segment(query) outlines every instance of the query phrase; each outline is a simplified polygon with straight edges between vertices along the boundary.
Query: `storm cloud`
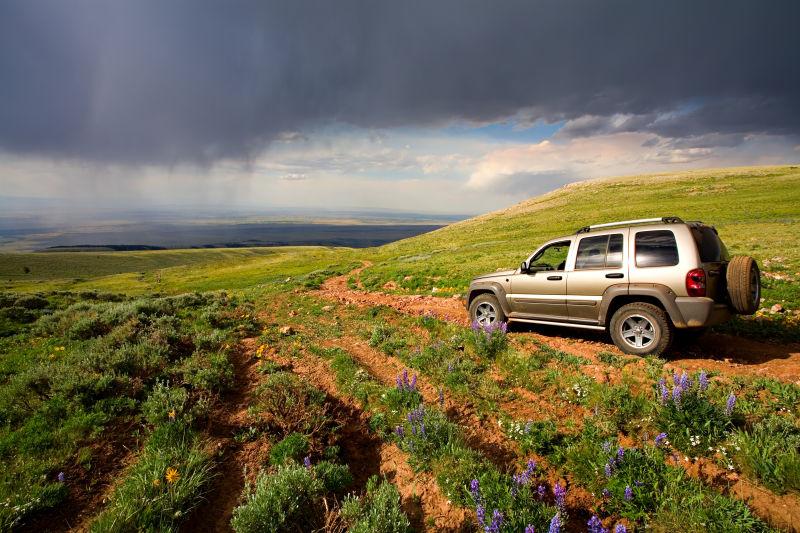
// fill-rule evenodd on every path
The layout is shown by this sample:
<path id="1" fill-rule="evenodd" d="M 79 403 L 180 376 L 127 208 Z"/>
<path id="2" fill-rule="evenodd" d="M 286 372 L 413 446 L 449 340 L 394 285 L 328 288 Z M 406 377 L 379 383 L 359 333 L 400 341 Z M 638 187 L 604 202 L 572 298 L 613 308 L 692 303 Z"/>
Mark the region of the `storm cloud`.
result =
<path id="1" fill-rule="evenodd" d="M 793 1 L 600 1 L 596 0 L 502 1 L 452 0 L 394 2 L 358 1 L 251 1 L 213 2 L 173 0 L 10 0 L 0 4 L 0 149 L 18 155 L 125 164 L 212 163 L 221 159 L 251 159 L 272 142 L 329 123 L 343 123 L 366 128 L 443 125 L 453 121 L 491 122 L 509 117 L 567 123 L 560 135 L 576 137 L 600 133 L 645 132 L 675 139 L 733 137 L 751 134 L 800 135 L 800 4 Z"/>

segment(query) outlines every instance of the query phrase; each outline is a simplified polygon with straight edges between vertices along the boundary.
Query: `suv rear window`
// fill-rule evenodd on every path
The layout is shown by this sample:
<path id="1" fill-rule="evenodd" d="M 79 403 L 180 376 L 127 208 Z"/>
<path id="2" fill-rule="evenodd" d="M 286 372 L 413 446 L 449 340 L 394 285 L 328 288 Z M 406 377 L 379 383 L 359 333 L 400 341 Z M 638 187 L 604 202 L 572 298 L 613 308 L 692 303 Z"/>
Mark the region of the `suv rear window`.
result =
<path id="1" fill-rule="evenodd" d="M 700 259 L 702 263 L 727 261 L 730 259 L 727 249 L 715 230 L 709 226 L 698 226 L 690 228 L 698 248 Z"/>
<path id="2" fill-rule="evenodd" d="M 586 269 L 613 268 L 620 268 L 622 264 L 622 249 L 623 239 L 622 234 L 613 234 L 600 236 L 586 237 L 580 240 L 577 252 L 575 270 Z"/>
<path id="3" fill-rule="evenodd" d="M 666 230 L 655 230 L 653 231 L 644 231 L 636 233 L 635 240 L 635 260 L 637 267 L 649 267 L 672 266 L 677 265 L 679 261 L 677 245 L 673 231 Z"/>

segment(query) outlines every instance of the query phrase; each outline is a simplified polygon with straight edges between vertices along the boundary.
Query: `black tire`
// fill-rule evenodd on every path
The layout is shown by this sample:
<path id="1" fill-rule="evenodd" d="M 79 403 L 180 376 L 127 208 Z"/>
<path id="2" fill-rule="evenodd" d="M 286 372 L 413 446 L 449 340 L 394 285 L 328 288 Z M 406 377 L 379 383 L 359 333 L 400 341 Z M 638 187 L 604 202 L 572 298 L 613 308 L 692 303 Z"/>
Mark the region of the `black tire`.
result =
<path id="1" fill-rule="evenodd" d="M 622 351 L 627 354 L 643 356 L 648 355 L 660 355 L 668 350 L 673 340 L 674 335 L 673 326 L 664 310 L 653 304 L 642 302 L 634 302 L 620 307 L 612 317 L 610 325 L 610 335 L 616 346 Z M 637 334 L 637 328 L 642 328 Z"/>
<path id="2" fill-rule="evenodd" d="M 505 314 L 496 297 L 490 293 L 483 293 L 474 298 L 470 305 L 469 312 L 471 324 L 477 321 L 485 325 L 496 322 L 505 322 L 507 319 Z M 490 309 L 494 316 L 489 322 L 483 323 L 481 318 L 485 317 L 481 313 Z"/>
<path id="3" fill-rule="evenodd" d="M 726 275 L 727 290 L 730 302 L 735 312 L 739 314 L 748 315 L 755 313 L 760 304 L 760 272 L 757 263 L 751 256 L 734 256 L 727 266 Z"/>

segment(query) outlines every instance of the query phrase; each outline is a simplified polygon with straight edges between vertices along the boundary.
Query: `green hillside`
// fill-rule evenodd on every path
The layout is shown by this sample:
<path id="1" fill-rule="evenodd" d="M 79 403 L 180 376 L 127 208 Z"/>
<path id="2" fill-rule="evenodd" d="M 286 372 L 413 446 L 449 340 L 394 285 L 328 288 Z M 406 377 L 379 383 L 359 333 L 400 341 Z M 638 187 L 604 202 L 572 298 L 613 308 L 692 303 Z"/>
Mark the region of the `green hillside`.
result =
<path id="1" fill-rule="evenodd" d="M 795 282 L 800 271 L 800 166 L 784 166 L 701 170 L 674 174 L 645 175 L 579 182 L 502 210 L 461 222 L 431 233 L 376 248 L 358 250 L 312 247 L 85 253 L 0 254 L 0 288 L 30 292 L 51 289 L 94 289 L 140 294 L 151 292 L 174 293 L 197 290 L 246 288 L 275 282 L 288 277 L 333 268 L 359 260 L 370 260 L 375 264 L 362 275 L 362 280 L 369 289 L 397 292 L 451 294 L 462 293 L 474 275 L 504 267 L 513 267 L 544 240 L 572 232 L 586 224 L 674 214 L 688 220 L 702 220 L 716 226 L 732 253 L 755 255 L 766 274 L 764 295 L 768 304 L 781 302 L 794 309 L 800 301 L 800 290 Z"/>

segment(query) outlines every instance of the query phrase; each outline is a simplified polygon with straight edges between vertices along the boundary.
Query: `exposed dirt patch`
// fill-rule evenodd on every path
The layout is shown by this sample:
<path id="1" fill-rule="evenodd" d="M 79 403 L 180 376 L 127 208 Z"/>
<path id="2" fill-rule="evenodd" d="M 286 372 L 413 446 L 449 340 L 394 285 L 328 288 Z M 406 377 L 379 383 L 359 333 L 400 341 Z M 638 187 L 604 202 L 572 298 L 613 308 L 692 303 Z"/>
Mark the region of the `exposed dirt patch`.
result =
<path id="1" fill-rule="evenodd" d="M 70 531 L 85 531 L 93 518 L 99 511 L 121 477 L 120 472 L 124 471 L 133 461 L 140 443 L 133 435 L 134 423 L 127 422 L 109 430 L 104 438 L 89 445 L 91 452 L 91 466 L 88 470 L 75 463 L 65 470 L 65 479 L 70 491 L 64 502 L 21 527 L 18 531 L 51 531 L 55 532 Z"/>
<path id="2" fill-rule="evenodd" d="M 232 388 L 212 411 L 205 429 L 206 434 L 210 436 L 209 445 L 211 451 L 220 455 L 217 469 L 218 475 L 214 480 L 212 486 L 203 503 L 196 508 L 180 529 L 187 532 L 204 531 L 231 531 L 230 522 L 233 511 L 239 502 L 246 480 L 253 481 L 269 452 L 269 442 L 265 439 L 242 443 L 236 442 L 234 436 L 248 426 L 247 410 L 250 398 L 259 381 L 259 377 L 253 355 L 256 348 L 256 339 L 250 338 L 243 340 L 231 357 L 231 361 L 234 367 L 235 380 Z"/>
<path id="3" fill-rule="evenodd" d="M 738 474 L 728 472 L 713 462 L 705 458 L 700 458 L 696 461 L 687 461 L 677 456 L 678 460 L 673 457 L 672 462 L 683 467 L 687 474 L 717 488 L 721 491 L 745 502 L 760 517 L 774 527 L 795 533 L 800 531 L 800 498 L 794 494 L 777 495 L 742 478 Z"/>

